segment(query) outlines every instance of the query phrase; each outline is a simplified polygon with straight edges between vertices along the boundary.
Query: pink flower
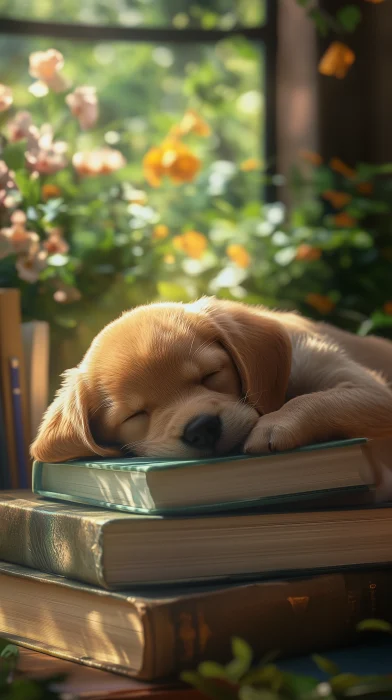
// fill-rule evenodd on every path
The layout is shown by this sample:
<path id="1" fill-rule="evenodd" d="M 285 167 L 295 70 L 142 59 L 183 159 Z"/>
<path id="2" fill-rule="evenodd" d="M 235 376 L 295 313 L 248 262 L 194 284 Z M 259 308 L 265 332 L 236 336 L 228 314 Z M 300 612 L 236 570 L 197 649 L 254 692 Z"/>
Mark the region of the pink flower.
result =
<path id="1" fill-rule="evenodd" d="M 14 180 L 14 173 L 8 169 L 8 167 L 5 162 L 0 160 L 0 208 L 12 208 L 14 205 L 14 198 L 10 192 L 12 190 L 17 190 L 16 184 Z M 1 252 L 0 255 L 1 258 Z"/>
<path id="2" fill-rule="evenodd" d="M 39 278 L 40 273 L 44 270 L 47 265 L 47 252 L 42 250 L 32 255 L 23 255 L 19 256 L 16 263 L 16 267 L 19 278 L 30 283 L 35 283 Z"/>
<path id="3" fill-rule="evenodd" d="M 28 142 L 28 149 L 26 152 L 26 157 L 27 165 L 30 170 L 43 174 L 53 174 L 67 166 L 67 160 L 65 154 L 67 150 L 67 144 L 62 141 L 53 142 L 53 133 L 51 125 L 43 125 L 40 130 L 30 131 Z"/>
<path id="4" fill-rule="evenodd" d="M 85 130 L 94 126 L 98 118 L 98 102 L 95 88 L 88 86 L 82 86 L 76 88 L 73 93 L 69 94 L 66 98 L 66 102 L 70 108 L 71 112 L 78 120 L 81 128 Z"/>
<path id="5" fill-rule="evenodd" d="M 70 303 L 75 302 L 80 300 L 81 294 L 77 288 L 67 285 L 62 284 L 58 290 L 56 290 L 53 296 L 54 300 L 59 303 Z"/>
<path id="6" fill-rule="evenodd" d="M 0 210 L 1 208 L 12 209 L 15 204 L 15 199 L 12 195 L 8 194 L 6 190 L 2 189 L 0 191 Z"/>
<path id="7" fill-rule="evenodd" d="M 18 111 L 13 119 L 8 123 L 8 127 L 9 137 L 11 142 L 15 142 L 27 138 L 33 125 L 32 122 L 32 118 L 30 113 L 26 111 Z"/>
<path id="8" fill-rule="evenodd" d="M 8 167 L 4 161 L 0 160 L 0 189 L 16 189 L 16 185 L 14 181 L 14 172 L 9 170 Z"/>
<path id="9" fill-rule="evenodd" d="M 13 98 L 11 89 L 7 86 L 3 84 L 0 84 L 0 113 L 9 109 L 13 102 Z"/>
<path id="10" fill-rule="evenodd" d="M 63 238 L 61 229 L 57 228 L 53 228 L 49 233 L 47 240 L 43 244 L 44 249 L 47 251 L 48 255 L 60 254 L 64 255 L 68 253 L 69 249 L 69 246 L 66 240 Z"/>
<path id="11" fill-rule="evenodd" d="M 2 257 L 12 253 L 27 255 L 31 256 L 37 254 L 39 247 L 39 236 L 34 232 L 29 231 L 25 229 L 26 221 L 26 216 L 23 211 L 17 210 L 11 216 L 11 226 L 0 230 L 3 251 L 9 250 Z"/>
<path id="12" fill-rule="evenodd" d="M 54 49 L 50 49 L 46 51 L 38 51 L 30 54 L 29 61 L 30 66 L 29 69 L 30 75 L 43 83 L 56 92 L 62 92 L 68 87 L 68 83 L 59 72 L 64 67 L 64 62 L 63 55 L 58 51 Z"/>
<path id="13" fill-rule="evenodd" d="M 82 176 L 109 174 L 123 167 L 126 162 L 121 152 L 117 150 L 109 148 L 103 148 L 101 149 L 89 152 L 79 152 L 74 154 L 72 162 L 77 173 Z"/>

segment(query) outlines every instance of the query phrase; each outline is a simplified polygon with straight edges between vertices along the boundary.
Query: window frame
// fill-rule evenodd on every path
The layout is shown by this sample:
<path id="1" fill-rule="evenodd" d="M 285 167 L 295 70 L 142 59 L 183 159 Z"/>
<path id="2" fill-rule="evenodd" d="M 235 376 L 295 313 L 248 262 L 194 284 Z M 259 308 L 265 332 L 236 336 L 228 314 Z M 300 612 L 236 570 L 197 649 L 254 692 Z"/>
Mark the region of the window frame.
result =
<path id="1" fill-rule="evenodd" d="M 264 145 L 266 166 L 267 171 L 273 172 L 276 164 L 276 85 L 278 41 L 277 32 L 277 0 L 266 0 L 266 20 L 264 24 L 253 27 L 238 26 L 228 30 L 195 28 L 151 27 L 128 27 L 124 26 L 28 20 L 14 19 L 0 15 L 0 34 L 36 37 L 51 39 L 70 39 L 74 41 L 111 41 L 179 44 L 184 43 L 216 43 L 223 39 L 236 36 L 241 36 L 259 44 L 264 52 L 264 92 L 266 108 L 265 113 L 265 141 Z M 263 190 L 263 200 L 274 201 L 275 187 L 269 183 Z"/>

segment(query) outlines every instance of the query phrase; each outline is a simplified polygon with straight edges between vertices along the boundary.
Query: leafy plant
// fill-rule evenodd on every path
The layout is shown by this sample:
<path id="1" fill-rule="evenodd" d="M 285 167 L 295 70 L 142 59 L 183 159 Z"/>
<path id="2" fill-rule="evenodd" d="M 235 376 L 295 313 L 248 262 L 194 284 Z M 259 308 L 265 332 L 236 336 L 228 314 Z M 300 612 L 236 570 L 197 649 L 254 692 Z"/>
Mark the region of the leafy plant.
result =
<path id="1" fill-rule="evenodd" d="M 373 700 L 392 697 L 392 681 L 390 676 L 362 676 L 355 674 L 341 672 L 338 666 L 328 659 L 318 655 L 312 657 L 319 668 L 329 678 L 323 682 L 308 676 L 281 671 L 271 660 L 272 656 L 265 657 L 257 666 L 252 665 L 253 651 L 243 639 L 233 638 L 232 642 L 233 660 L 224 666 L 214 662 L 202 662 L 196 671 L 187 671 L 182 674 L 181 678 L 211 700 L 343 700 L 347 698 L 368 698 Z M 359 629 L 364 630 L 391 631 L 391 625 L 379 620 L 362 621 Z"/>
<path id="2" fill-rule="evenodd" d="M 49 678 L 39 679 L 31 679 L 24 675 L 20 674 L 17 669 L 19 655 L 19 651 L 17 647 L 6 640 L 0 638 L 0 697 L 4 700 L 57 700 L 61 695 L 52 689 L 53 684 L 63 680 L 64 676 L 53 676 Z"/>

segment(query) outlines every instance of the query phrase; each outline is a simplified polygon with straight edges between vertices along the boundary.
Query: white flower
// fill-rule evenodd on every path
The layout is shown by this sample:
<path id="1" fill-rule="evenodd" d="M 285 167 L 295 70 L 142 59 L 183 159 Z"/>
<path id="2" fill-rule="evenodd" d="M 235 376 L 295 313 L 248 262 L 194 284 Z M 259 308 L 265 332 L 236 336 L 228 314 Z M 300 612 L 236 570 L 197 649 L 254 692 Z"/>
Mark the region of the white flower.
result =
<path id="1" fill-rule="evenodd" d="M 3 84 L 0 84 L 0 113 L 9 109 L 13 102 L 13 98 L 11 89 L 7 86 Z"/>
<path id="2" fill-rule="evenodd" d="M 20 255 L 16 263 L 16 267 L 19 278 L 30 283 L 35 283 L 38 279 L 40 274 L 45 268 L 47 264 L 47 255 L 46 251 L 40 250 L 37 254 L 32 256 L 26 255 Z"/>

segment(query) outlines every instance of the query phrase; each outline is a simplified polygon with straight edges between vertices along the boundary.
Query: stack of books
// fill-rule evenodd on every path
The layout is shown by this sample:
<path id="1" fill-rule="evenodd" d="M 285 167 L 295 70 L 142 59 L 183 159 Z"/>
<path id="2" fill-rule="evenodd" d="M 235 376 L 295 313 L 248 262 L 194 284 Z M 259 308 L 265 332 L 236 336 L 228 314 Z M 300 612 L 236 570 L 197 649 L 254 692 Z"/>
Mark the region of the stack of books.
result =
<path id="1" fill-rule="evenodd" d="M 379 475 L 392 464 L 391 441 L 348 440 L 274 455 L 179 462 L 134 459 L 74 461 L 66 464 L 34 463 L 33 491 L 0 495 L 0 634 L 23 646 L 88 665 L 148 680 L 178 675 L 182 669 L 193 668 L 203 659 L 228 660 L 231 656 L 231 637 L 242 637 L 251 644 L 257 657 L 272 649 L 286 655 L 320 651 L 354 642 L 357 622 L 365 617 L 379 617 L 392 621 L 392 569 L 387 568 L 391 560 L 392 520 L 390 508 L 377 502 Z"/>

